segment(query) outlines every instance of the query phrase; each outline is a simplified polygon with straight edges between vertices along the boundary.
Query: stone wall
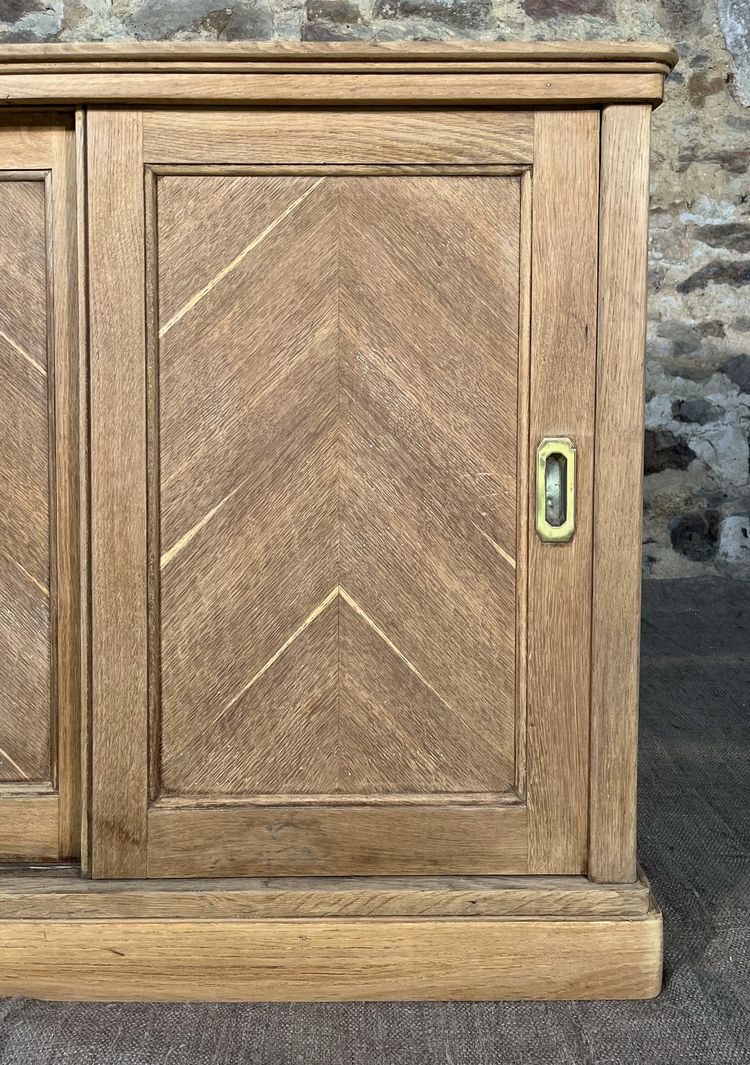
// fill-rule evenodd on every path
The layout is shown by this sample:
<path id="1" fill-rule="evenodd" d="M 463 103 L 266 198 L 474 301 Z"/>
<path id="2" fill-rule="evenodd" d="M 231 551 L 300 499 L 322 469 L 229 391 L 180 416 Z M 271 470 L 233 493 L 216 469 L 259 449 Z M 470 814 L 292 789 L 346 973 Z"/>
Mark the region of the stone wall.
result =
<path id="1" fill-rule="evenodd" d="M 750 6 L 747 0 L 235 0 L 0 0 L 0 41 L 132 39 L 270 40 L 524 39 L 661 40 L 676 44 L 682 59 L 667 87 L 667 101 L 654 115 L 645 485 L 644 569 L 653 578 L 719 572 L 750 578 L 750 179 Z"/>

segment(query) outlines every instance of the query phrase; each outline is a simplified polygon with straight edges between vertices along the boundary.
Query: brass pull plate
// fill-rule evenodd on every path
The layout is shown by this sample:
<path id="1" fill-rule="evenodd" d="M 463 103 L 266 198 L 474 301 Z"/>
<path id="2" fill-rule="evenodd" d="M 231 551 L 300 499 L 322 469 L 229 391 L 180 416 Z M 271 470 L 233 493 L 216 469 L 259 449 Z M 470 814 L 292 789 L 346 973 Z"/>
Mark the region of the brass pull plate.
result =
<path id="1" fill-rule="evenodd" d="M 575 524 L 576 448 L 568 437 L 545 437 L 539 443 L 536 453 L 536 531 L 542 541 L 550 543 L 566 543 L 574 536 Z"/>

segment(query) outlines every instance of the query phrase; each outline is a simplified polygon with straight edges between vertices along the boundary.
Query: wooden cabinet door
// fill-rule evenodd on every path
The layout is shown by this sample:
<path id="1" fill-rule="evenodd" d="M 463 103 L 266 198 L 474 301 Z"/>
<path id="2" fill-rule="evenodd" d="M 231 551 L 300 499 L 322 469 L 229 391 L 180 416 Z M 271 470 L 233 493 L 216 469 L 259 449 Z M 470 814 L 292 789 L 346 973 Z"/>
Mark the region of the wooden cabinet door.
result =
<path id="1" fill-rule="evenodd" d="M 79 854 L 80 812 L 78 568 L 76 340 L 75 335 L 75 150 L 73 129 L 64 128 L 60 117 L 9 114 L 0 119 L 0 533 L 0 861 L 69 859 Z"/>
<path id="2" fill-rule="evenodd" d="M 88 209 L 91 351 L 92 869 L 95 876 L 315 875 L 457 873 L 583 873 L 587 832 L 592 455 L 595 337 L 598 121 L 597 112 L 238 110 L 91 111 L 88 118 Z M 568 436 L 578 449 L 577 528 L 569 544 L 543 544 L 533 532 L 534 454 L 544 435 Z"/>

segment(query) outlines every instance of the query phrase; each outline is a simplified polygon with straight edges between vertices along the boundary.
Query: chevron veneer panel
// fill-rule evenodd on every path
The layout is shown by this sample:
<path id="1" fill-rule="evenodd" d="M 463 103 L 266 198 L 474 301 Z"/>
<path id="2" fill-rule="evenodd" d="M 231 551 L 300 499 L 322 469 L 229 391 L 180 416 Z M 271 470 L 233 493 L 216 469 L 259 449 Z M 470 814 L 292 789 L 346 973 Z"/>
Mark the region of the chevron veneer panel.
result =
<path id="1" fill-rule="evenodd" d="M 513 788 L 515 727 L 516 473 L 520 184 L 516 176 L 417 174 L 346 176 L 165 175 L 158 178 L 158 415 L 160 786 L 166 796 L 508 792 Z"/>
<path id="2" fill-rule="evenodd" d="M 41 180 L 0 180 L 0 275 L 3 279 L 3 297 L 0 303 L 0 499 L 0 783 L 47 782 L 51 778 L 49 442 L 46 300 L 45 183 Z"/>

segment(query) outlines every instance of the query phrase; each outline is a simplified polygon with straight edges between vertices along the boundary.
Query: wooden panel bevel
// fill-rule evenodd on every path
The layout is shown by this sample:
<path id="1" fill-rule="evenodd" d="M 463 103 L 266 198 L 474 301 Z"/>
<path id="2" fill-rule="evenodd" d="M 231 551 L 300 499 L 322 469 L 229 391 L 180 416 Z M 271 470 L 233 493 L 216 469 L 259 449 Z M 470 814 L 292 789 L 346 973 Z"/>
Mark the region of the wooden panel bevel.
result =
<path id="1" fill-rule="evenodd" d="M 90 456 L 89 365 L 88 302 L 87 211 L 86 113 L 80 108 L 75 114 L 76 232 L 77 260 L 78 366 L 78 403 L 79 526 L 80 712 L 80 831 L 80 866 L 85 875 L 90 871 L 91 831 L 91 772 L 92 750 L 91 707 L 91 585 L 90 580 L 91 560 L 90 483 L 91 479 Z"/>
<path id="2" fill-rule="evenodd" d="M 421 806 L 503 806 L 516 807 L 520 805 L 519 797 L 512 791 L 504 792 L 436 792 L 300 793 L 284 793 L 241 795 L 228 794 L 198 795 L 160 795 L 157 801 L 160 809 L 212 809 L 248 806 L 262 807 L 359 806 L 384 807 L 397 805 L 402 807 Z"/>
<path id="3" fill-rule="evenodd" d="M 526 760 L 527 756 L 527 676 L 528 656 L 527 635 L 528 613 L 529 461 L 529 430 L 531 307 L 532 225 L 533 185 L 532 170 L 528 169 L 521 176 L 519 235 L 519 316 L 518 339 L 517 407 L 517 504 L 516 569 L 516 680 L 515 791 L 518 796 L 525 797 L 527 784 Z"/>
<path id="4" fill-rule="evenodd" d="M 531 463 L 538 440 L 547 435 L 569 436 L 577 446 L 576 531 L 570 544 L 544 544 L 532 533 L 529 546 L 528 679 L 528 742 L 529 872 L 578 874 L 585 871 L 587 858 L 592 525 L 597 256 L 598 151 L 599 116 L 597 111 L 539 112 L 536 117 L 534 191 L 530 425 Z M 534 473 L 529 474 L 529 492 L 534 492 Z"/>
<path id="5" fill-rule="evenodd" d="M 90 316 L 92 683 L 92 872 L 98 876 L 139 875 L 145 873 L 147 779 L 146 486 L 143 172 L 140 113 L 125 111 L 90 111 L 87 125 L 89 175 L 88 244 Z"/>
<path id="6" fill-rule="evenodd" d="M 595 880 L 634 880 L 636 875 L 636 777 L 638 714 L 641 569 L 643 406 L 646 312 L 650 109 L 639 106 L 606 107 L 602 115 L 601 160 L 599 304 L 598 348 L 591 713 L 591 763 L 589 876 Z"/>
<path id="7" fill-rule="evenodd" d="M 303 806 L 248 806 L 175 809 L 157 804 L 149 809 L 149 877 L 348 875 L 353 868 L 362 874 L 428 874 L 436 872 L 496 874 L 525 872 L 527 847 L 526 808 L 521 806 L 467 808 L 459 806 L 393 808 L 368 806 L 336 808 Z"/>
<path id="8" fill-rule="evenodd" d="M 249 176 L 271 177 L 286 176 L 355 177 L 377 176 L 388 177 L 419 176 L 521 176 L 530 168 L 530 164 L 511 164 L 493 163 L 459 164 L 431 162 L 386 164 L 356 164 L 342 163 L 326 164 L 300 163 L 258 165 L 235 163 L 213 164 L 165 163 L 148 164 L 148 171 L 159 176 L 177 175 L 202 176 Z"/>
<path id="9" fill-rule="evenodd" d="M 147 554 L 148 672 L 147 676 L 148 720 L 148 797 L 151 802 L 158 796 L 160 789 L 159 771 L 161 702 L 160 697 L 160 568 L 161 546 L 160 530 L 159 369 L 158 238 L 157 187 L 158 177 L 151 167 L 146 166 L 144 172 L 145 278 L 146 406 Z"/>

